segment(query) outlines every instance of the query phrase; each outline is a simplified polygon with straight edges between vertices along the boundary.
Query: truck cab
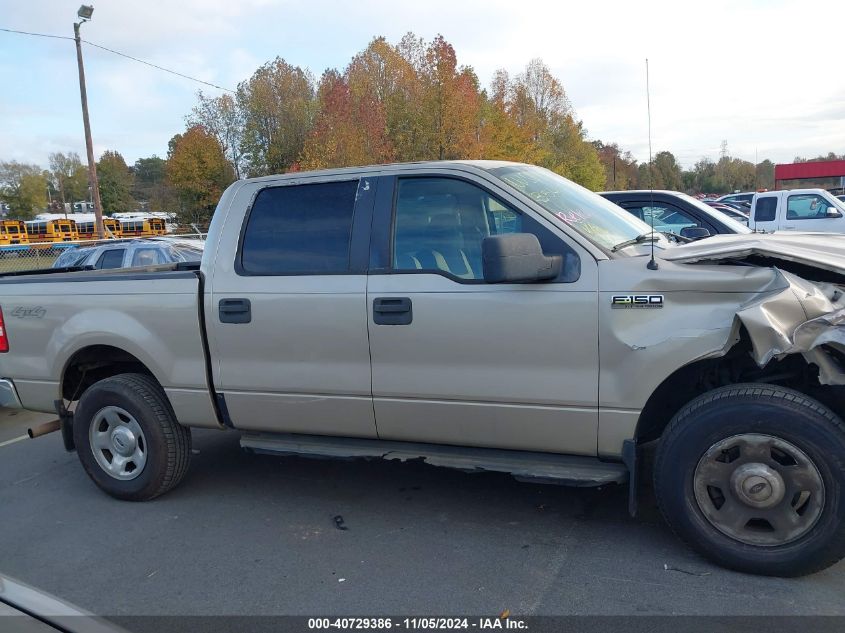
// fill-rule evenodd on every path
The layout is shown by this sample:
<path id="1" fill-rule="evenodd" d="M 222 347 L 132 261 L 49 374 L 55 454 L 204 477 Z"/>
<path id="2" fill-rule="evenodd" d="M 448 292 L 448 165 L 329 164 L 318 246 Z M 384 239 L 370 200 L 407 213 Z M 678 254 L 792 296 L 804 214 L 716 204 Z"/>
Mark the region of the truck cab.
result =
<path id="1" fill-rule="evenodd" d="M 758 193 L 754 195 L 749 223 L 751 229 L 768 232 L 781 230 L 788 231 L 845 233 L 845 204 L 823 189 L 795 189 L 791 190 Z"/>

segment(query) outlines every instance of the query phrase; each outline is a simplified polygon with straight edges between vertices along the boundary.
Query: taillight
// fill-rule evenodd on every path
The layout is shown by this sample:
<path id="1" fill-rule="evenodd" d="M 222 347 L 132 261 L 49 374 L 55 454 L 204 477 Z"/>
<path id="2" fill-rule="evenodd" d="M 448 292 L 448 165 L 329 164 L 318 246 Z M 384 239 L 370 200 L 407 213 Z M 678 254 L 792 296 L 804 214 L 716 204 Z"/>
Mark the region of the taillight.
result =
<path id="1" fill-rule="evenodd" d="M 9 351 L 8 339 L 7 336 L 3 318 L 2 308 L 0 308 L 0 353 L 7 352 Z"/>

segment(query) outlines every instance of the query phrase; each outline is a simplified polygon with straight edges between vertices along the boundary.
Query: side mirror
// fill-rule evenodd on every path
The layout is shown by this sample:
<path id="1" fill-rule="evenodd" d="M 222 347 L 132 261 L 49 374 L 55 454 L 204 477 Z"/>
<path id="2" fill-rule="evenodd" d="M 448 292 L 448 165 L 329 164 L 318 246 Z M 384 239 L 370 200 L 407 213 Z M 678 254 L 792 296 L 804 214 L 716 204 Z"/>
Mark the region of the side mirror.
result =
<path id="1" fill-rule="evenodd" d="M 828 207 L 826 211 L 826 218 L 840 218 L 842 217 L 842 213 L 835 208 L 833 207 Z"/>
<path id="2" fill-rule="evenodd" d="M 537 236 L 527 233 L 514 233 L 487 237 L 482 240 L 483 279 L 489 283 L 527 283 L 554 279 L 561 273 L 562 259 L 560 255 L 544 256 Z"/>
<path id="3" fill-rule="evenodd" d="M 698 240 L 712 236 L 709 231 L 709 230 L 703 227 L 692 226 L 681 229 L 680 236 L 692 240 Z"/>

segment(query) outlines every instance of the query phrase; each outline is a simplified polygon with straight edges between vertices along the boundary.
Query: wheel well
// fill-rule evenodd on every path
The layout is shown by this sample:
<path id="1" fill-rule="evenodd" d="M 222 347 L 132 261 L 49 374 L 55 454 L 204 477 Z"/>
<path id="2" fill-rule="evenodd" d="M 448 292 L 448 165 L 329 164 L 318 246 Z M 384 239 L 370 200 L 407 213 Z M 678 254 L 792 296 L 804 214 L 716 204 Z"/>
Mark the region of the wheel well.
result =
<path id="1" fill-rule="evenodd" d="M 63 371 L 61 387 L 62 396 L 65 400 L 72 401 L 77 400 L 85 390 L 99 380 L 123 373 L 138 373 L 148 375 L 155 378 L 152 373 L 141 361 L 131 354 L 116 347 L 104 345 L 94 345 L 79 350 L 70 358 Z"/>
<path id="2" fill-rule="evenodd" d="M 741 339 L 724 357 L 696 361 L 677 370 L 663 381 L 651 395 L 641 413 L 634 436 L 639 444 L 659 439 L 664 429 L 679 410 L 697 396 L 722 386 L 733 384 L 753 382 L 775 384 L 790 387 L 820 401 L 842 417 L 845 413 L 843 398 L 845 388 L 820 385 L 818 378 L 818 369 L 814 364 L 810 364 L 799 354 L 793 354 L 780 360 L 774 359 L 761 369 L 751 358 L 751 343 L 744 331 Z"/>

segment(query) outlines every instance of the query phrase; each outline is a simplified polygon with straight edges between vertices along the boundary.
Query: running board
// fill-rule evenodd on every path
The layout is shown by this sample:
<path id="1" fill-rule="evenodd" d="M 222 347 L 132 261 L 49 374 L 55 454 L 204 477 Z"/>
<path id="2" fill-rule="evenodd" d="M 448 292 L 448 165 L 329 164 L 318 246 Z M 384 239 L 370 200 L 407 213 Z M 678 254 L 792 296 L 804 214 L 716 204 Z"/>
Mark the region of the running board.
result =
<path id="1" fill-rule="evenodd" d="M 286 434 L 244 434 L 239 442 L 243 448 L 254 453 L 289 455 L 319 458 L 411 460 L 421 460 L 427 464 L 470 472 L 492 471 L 510 473 L 516 480 L 580 487 L 594 487 L 614 483 L 621 484 L 628 481 L 628 470 L 623 463 L 603 462 L 594 457 L 574 456 L 548 453 L 442 445 L 341 437 Z"/>

